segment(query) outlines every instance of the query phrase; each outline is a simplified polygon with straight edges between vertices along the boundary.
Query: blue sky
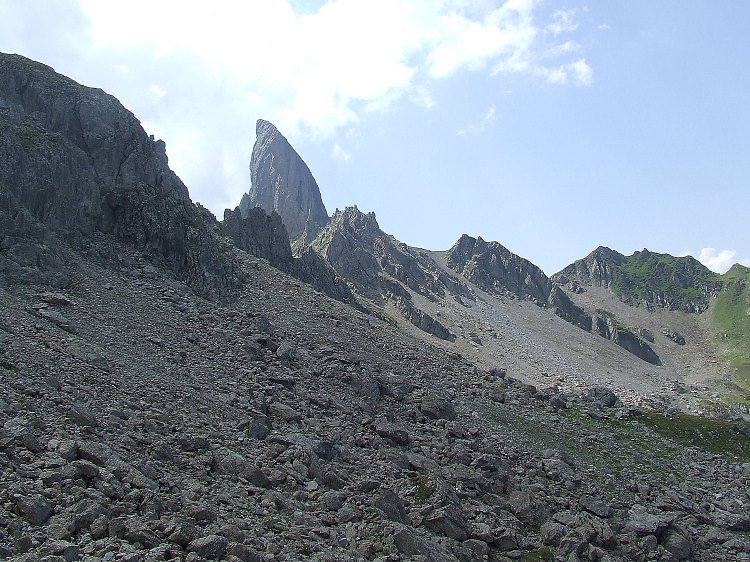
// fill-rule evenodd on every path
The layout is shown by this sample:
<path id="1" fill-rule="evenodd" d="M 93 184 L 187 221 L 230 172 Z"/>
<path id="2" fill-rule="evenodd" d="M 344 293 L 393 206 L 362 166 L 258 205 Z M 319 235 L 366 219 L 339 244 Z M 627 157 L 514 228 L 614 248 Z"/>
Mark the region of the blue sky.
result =
<path id="1" fill-rule="evenodd" d="M 381 227 L 407 244 L 445 250 L 463 233 L 498 241 L 551 274 L 603 244 L 626 254 L 643 248 L 678 255 L 691 254 L 719 272 L 738 261 L 750 266 L 750 41 L 747 36 L 750 2 L 660 1 L 589 2 L 458 0 L 370 0 L 229 2 L 146 2 L 0 0 L 0 52 L 16 52 L 50 65 L 82 83 L 108 90 L 137 115 L 148 132 L 166 141 L 171 165 L 190 188 L 191 196 L 222 218 L 224 207 L 235 206 L 249 186 L 248 163 L 258 117 L 273 121 L 308 163 L 319 184 L 328 211 L 354 204 L 376 212 Z"/>

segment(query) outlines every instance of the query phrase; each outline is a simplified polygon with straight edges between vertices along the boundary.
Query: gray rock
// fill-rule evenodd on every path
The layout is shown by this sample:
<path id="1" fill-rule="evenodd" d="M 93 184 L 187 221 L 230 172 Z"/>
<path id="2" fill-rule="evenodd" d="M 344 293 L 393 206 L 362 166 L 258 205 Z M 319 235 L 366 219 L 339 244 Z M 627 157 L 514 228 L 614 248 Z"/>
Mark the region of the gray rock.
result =
<path id="1" fill-rule="evenodd" d="M 98 424 L 96 417 L 86 405 L 79 402 L 74 402 L 68 411 L 68 415 L 69 419 L 78 425 L 86 427 L 96 427 Z"/>
<path id="2" fill-rule="evenodd" d="M 674 556 L 678 560 L 685 560 L 692 559 L 694 552 L 694 546 L 691 538 L 682 534 L 675 530 L 669 529 L 664 535 L 662 542 L 662 546 Z"/>
<path id="3" fill-rule="evenodd" d="M 210 444 L 208 440 L 205 436 L 187 434 L 180 437 L 179 436 L 178 443 L 183 450 L 187 452 L 196 452 L 205 450 L 209 448 Z"/>
<path id="4" fill-rule="evenodd" d="M 48 500 L 40 495 L 16 495 L 15 500 L 16 506 L 23 517 L 33 525 L 38 526 L 45 523 L 52 513 L 52 506 Z"/>
<path id="5" fill-rule="evenodd" d="M 609 518 L 612 514 L 612 507 L 599 499 L 592 496 L 584 495 L 579 500 L 582 507 L 590 513 L 602 518 Z"/>
<path id="6" fill-rule="evenodd" d="M 308 167 L 284 137 L 271 123 L 258 119 L 256 126 L 256 140 L 252 152 L 250 165 L 251 183 L 250 191 L 241 199 L 240 210 L 244 217 L 252 207 L 261 207 L 269 213 L 278 212 L 291 240 L 295 240 L 306 234 L 310 241 L 320 228 L 328 222 L 328 215 L 322 200 L 319 189 Z"/>
<path id="7" fill-rule="evenodd" d="M 321 440 L 316 443 L 313 450 L 316 455 L 322 460 L 331 461 L 338 457 L 339 453 L 339 448 L 337 444 L 331 441 L 327 440 Z"/>
<path id="8" fill-rule="evenodd" d="M 429 554 L 430 550 L 428 546 L 413 529 L 403 528 L 393 534 L 393 542 L 399 552 L 404 555 L 409 556 L 414 556 L 419 555 L 426 556 Z"/>
<path id="9" fill-rule="evenodd" d="M 236 543 L 229 543 L 226 550 L 226 555 L 235 557 L 243 562 L 262 562 L 263 558 L 259 552 L 258 552 L 249 545 Z"/>
<path id="10" fill-rule="evenodd" d="M 368 372 L 353 372 L 351 379 L 351 384 L 354 391 L 361 396 L 362 396 L 371 400 L 380 400 L 380 387 L 378 381 Z"/>
<path id="11" fill-rule="evenodd" d="M 249 482 L 256 486 L 264 488 L 272 488 L 273 484 L 266 474 L 257 466 L 249 466 L 245 471 L 243 475 Z"/>
<path id="12" fill-rule="evenodd" d="M 39 295 L 39 299 L 43 302 L 55 305 L 68 306 L 72 304 L 72 301 L 66 296 L 61 293 L 57 292 L 46 292 Z"/>
<path id="13" fill-rule="evenodd" d="M 410 521 L 406 513 L 403 501 L 394 491 L 386 488 L 381 488 L 374 503 L 375 507 L 381 510 L 389 520 L 405 524 L 410 524 Z"/>
<path id="14" fill-rule="evenodd" d="M 382 437 L 390 439 L 399 445 L 409 445 L 410 439 L 408 432 L 404 428 L 382 419 L 376 421 L 374 429 L 376 433 Z"/>
<path id="15" fill-rule="evenodd" d="M 427 418 L 434 419 L 443 419 L 450 420 L 455 419 L 456 413 L 450 400 L 448 399 L 432 395 L 429 395 L 422 399 L 420 406 L 420 410 Z"/>
<path id="16" fill-rule="evenodd" d="M 538 529 L 550 516 L 549 508 L 544 503 L 539 501 L 529 492 L 525 490 L 514 490 L 510 495 L 508 500 L 513 514 L 526 525 L 531 528 Z"/>
<path id="17" fill-rule="evenodd" d="M 166 532 L 169 540 L 170 541 L 179 545 L 185 547 L 193 541 L 204 536 L 203 531 L 191 521 L 186 519 L 181 519 L 176 521 L 175 521 L 168 527 Z"/>
<path id="18" fill-rule="evenodd" d="M 674 519 L 671 515 L 662 512 L 654 513 L 649 512 L 646 508 L 636 503 L 630 510 L 628 519 L 626 525 L 626 529 L 635 533 L 640 536 L 651 535 L 659 536 L 667 529 Z"/>
<path id="19" fill-rule="evenodd" d="M 78 332 L 70 320 L 59 312 L 54 310 L 40 309 L 38 311 L 38 315 L 54 324 L 64 330 L 74 334 Z"/>
<path id="20" fill-rule="evenodd" d="M 187 547 L 187 552 L 195 552 L 200 556 L 209 560 L 218 559 L 223 556 L 227 548 L 229 542 L 225 537 L 218 535 L 209 535 L 194 540 L 189 543 Z"/>
<path id="21" fill-rule="evenodd" d="M 16 417 L 8 420 L 3 424 L 3 431 L 11 438 L 13 442 L 27 449 L 32 452 L 37 453 L 42 450 L 41 446 L 37 438 L 33 427 L 28 421 L 20 417 Z"/>
<path id="22" fill-rule="evenodd" d="M 287 340 L 283 340 L 279 345 L 276 352 L 277 357 L 283 360 L 290 362 L 294 361 L 296 354 L 296 348 L 291 342 Z"/>
<path id="23" fill-rule="evenodd" d="M 423 525 L 434 532 L 438 533 L 459 541 L 464 541 L 468 536 L 468 531 L 466 525 L 466 516 L 456 506 L 448 505 L 437 509 L 429 513 L 423 520 Z"/>
<path id="24" fill-rule="evenodd" d="M 243 473 L 247 466 L 245 459 L 242 455 L 226 448 L 220 448 L 213 451 L 213 470 L 221 474 L 227 474 L 236 476 Z"/>
<path id="25" fill-rule="evenodd" d="M 750 513 L 746 512 L 747 511 L 737 513 L 731 512 L 721 509 L 716 509 L 712 514 L 715 523 L 720 528 L 732 531 L 750 531 Z"/>
<path id="26" fill-rule="evenodd" d="M 77 450 L 77 454 L 79 458 L 89 461 L 101 467 L 106 466 L 109 459 L 113 457 L 114 453 L 110 447 L 104 444 L 94 441 L 85 441 L 78 444 Z"/>
<path id="27" fill-rule="evenodd" d="M 268 411 L 270 415 L 287 421 L 302 421 L 303 415 L 295 409 L 288 405 L 277 401 L 271 403 L 269 406 Z"/>
<path id="28" fill-rule="evenodd" d="M 331 491 L 323 494 L 321 498 L 321 503 L 326 510 L 331 511 L 337 511 L 343 507 L 343 499 L 339 493 Z"/>

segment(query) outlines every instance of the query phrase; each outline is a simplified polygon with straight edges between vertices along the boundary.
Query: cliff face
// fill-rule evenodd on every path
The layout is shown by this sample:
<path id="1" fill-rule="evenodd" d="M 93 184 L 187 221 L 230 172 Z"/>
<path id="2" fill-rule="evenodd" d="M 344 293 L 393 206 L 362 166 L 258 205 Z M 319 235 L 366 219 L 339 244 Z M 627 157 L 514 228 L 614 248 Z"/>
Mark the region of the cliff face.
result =
<path id="1" fill-rule="evenodd" d="M 309 284 L 318 290 L 342 302 L 354 303 L 354 298 L 346 284 L 324 260 L 310 249 L 303 250 L 297 258 L 293 256 L 288 235 L 279 215 L 275 211 L 269 215 L 260 207 L 251 207 L 243 217 L 239 208 L 225 211 L 222 229 L 237 247 L 255 256 L 268 260 L 271 265 Z"/>
<path id="2" fill-rule="evenodd" d="M 222 259 L 222 242 L 214 234 L 216 223 L 212 215 L 190 201 L 186 187 L 168 167 L 164 143 L 146 135 L 138 120 L 113 97 L 98 89 L 87 88 L 57 73 L 51 68 L 16 55 L 0 55 L 0 226 L 3 232 L 0 271 L 11 279 L 51 280 L 64 285 L 66 277 L 60 241 L 77 246 L 91 243 L 91 236 L 98 232 L 111 235 L 133 244 L 147 255 L 159 260 L 198 291 L 208 295 L 224 295 L 240 282 L 230 258 Z"/>
<path id="3" fill-rule="evenodd" d="M 267 213 L 278 212 L 293 243 L 303 237 L 306 243 L 313 239 L 320 228 L 328 222 L 328 215 L 322 200 L 318 186 L 308 167 L 283 135 L 269 122 L 258 119 L 256 127 L 256 139 L 252 152 L 250 164 L 251 184 L 250 190 L 241 200 L 240 209 L 244 217 L 251 207 L 262 207 Z"/>
<path id="4" fill-rule="evenodd" d="M 578 260 L 553 276 L 553 280 L 558 280 L 562 283 L 568 282 L 568 278 L 572 279 L 582 284 L 608 287 L 612 281 L 613 276 L 617 269 L 627 261 L 626 257 L 620 253 L 603 246 L 600 246 L 583 259 Z"/>
<path id="5" fill-rule="evenodd" d="M 350 282 L 356 291 L 382 306 L 388 302 L 392 303 L 402 316 L 420 329 L 441 339 L 450 340 L 454 338 L 453 334 L 439 322 L 414 304 L 409 289 L 431 301 L 438 301 L 461 285 L 439 270 L 432 260 L 383 232 L 379 227 L 374 213 L 363 213 L 356 207 L 349 207 L 342 211 L 338 210 L 312 243 L 312 247 L 343 277 Z"/>
<path id="6" fill-rule="evenodd" d="M 274 212 L 269 215 L 262 209 L 258 207 L 249 209 L 244 218 L 238 207 L 234 211 L 226 209 L 222 224 L 224 232 L 232 239 L 237 247 L 249 253 L 267 260 L 275 267 L 286 267 L 293 259 L 288 235 L 278 214 Z"/>
<path id="7" fill-rule="evenodd" d="M 486 242 L 481 237 L 473 238 L 464 234 L 449 251 L 447 263 L 449 267 L 488 292 L 508 291 L 522 298 L 533 300 L 540 304 L 546 303 L 553 285 L 543 271 L 529 261 L 514 254 L 497 242 Z"/>

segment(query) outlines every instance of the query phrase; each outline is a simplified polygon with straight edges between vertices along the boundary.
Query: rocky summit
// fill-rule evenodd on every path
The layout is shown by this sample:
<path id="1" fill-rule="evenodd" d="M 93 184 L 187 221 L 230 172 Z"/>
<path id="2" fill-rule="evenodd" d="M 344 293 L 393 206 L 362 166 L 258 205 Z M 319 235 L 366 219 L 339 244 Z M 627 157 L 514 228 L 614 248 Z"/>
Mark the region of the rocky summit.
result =
<path id="1" fill-rule="evenodd" d="M 116 99 L 17 55 L 0 55 L 0 559 L 31 561 L 298 561 L 489 561 L 750 560 L 750 442 L 747 412 L 747 350 L 750 270 L 739 265 L 720 277 L 657 253 L 609 261 L 605 254 L 551 278 L 503 246 L 467 236 L 445 253 L 414 248 L 381 231 L 374 214 L 350 207 L 317 224 L 315 235 L 292 251 L 285 214 L 256 207 L 228 209 L 222 222 L 190 200 L 186 187 L 168 167 L 164 143 L 154 140 Z M 299 186 L 300 168 L 271 162 L 266 185 Z M 610 281 L 618 276 L 631 282 L 624 291 Z M 642 357 L 645 343 L 660 361 Z"/>
<path id="2" fill-rule="evenodd" d="M 256 132 L 256 141 L 252 151 L 250 163 L 251 189 L 242 199 L 239 205 L 241 213 L 244 217 L 250 208 L 258 206 L 270 213 L 277 212 L 280 216 L 292 242 L 302 238 L 306 241 L 311 240 L 328 221 L 328 215 L 322 200 L 318 186 L 309 168 L 274 125 L 261 119 L 257 121 Z"/>

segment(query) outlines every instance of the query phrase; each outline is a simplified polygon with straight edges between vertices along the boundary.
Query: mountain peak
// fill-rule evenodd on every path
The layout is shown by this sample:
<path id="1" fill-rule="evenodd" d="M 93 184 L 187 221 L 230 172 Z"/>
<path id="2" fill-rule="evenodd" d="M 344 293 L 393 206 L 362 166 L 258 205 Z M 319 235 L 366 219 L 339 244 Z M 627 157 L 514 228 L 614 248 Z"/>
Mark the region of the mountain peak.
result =
<path id="1" fill-rule="evenodd" d="M 256 124 L 256 140 L 252 151 L 250 164 L 251 182 L 250 190 L 242 199 L 239 207 L 244 217 L 251 207 L 261 207 L 268 213 L 277 212 L 281 217 L 291 240 L 295 241 L 303 237 L 313 238 L 319 229 L 328 222 L 328 215 L 322 200 L 319 188 L 309 168 L 287 140 L 271 122 L 259 118 Z"/>

